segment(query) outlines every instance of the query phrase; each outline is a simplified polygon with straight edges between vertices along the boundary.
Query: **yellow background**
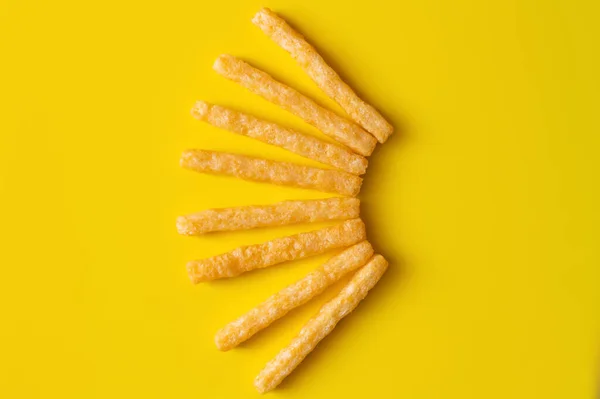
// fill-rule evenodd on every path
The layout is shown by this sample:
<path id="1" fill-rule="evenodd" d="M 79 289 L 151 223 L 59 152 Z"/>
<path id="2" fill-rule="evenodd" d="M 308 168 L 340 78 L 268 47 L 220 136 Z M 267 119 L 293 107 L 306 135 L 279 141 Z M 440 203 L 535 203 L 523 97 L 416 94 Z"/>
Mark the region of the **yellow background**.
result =
<path id="1" fill-rule="evenodd" d="M 0 398 L 254 398 L 253 378 L 339 285 L 234 351 L 220 354 L 212 342 L 216 330 L 272 293 L 319 265 L 330 254 L 250 273 L 239 278 L 194 286 L 188 282 L 184 262 L 315 227 L 307 225 L 191 238 L 176 235 L 174 217 L 206 208 L 323 197 L 317 192 L 268 186 L 180 170 L 178 156 L 187 147 L 233 151 L 310 164 L 301 158 L 194 121 L 188 111 L 196 98 L 231 106 L 309 133 L 319 134 L 294 117 L 217 75 L 210 66 L 220 52 L 240 56 L 336 110 L 286 53 L 249 22 L 263 4 L 282 14 L 312 41 L 347 80 L 394 123 L 398 132 L 374 153 L 362 193 L 363 213 L 373 245 L 391 261 L 391 268 L 371 294 L 270 397 L 291 398 L 594 398 L 600 357 L 600 255 L 598 77 L 598 6 L 591 1 L 376 1 L 361 2 L 304 0 L 292 1 L 44 1 L 2 0 L 0 8 L 0 199 L 1 203 Z"/>

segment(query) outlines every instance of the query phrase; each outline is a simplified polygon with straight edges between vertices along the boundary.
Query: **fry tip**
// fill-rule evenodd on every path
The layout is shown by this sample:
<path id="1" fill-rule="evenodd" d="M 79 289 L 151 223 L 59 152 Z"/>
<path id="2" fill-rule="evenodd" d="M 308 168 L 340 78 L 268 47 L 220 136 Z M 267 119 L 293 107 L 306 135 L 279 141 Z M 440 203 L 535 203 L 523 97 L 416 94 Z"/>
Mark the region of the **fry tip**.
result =
<path id="1" fill-rule="evenodd" d="M 186 267 L 188 274 L 188 275 L 192 283 L 192 284 L 196 284 L 200 282 L 200 281 L 196 276 L 194 272 L 194 266 L 195 266 L 193 261 L 191 261 L 187 263 Z"/>
<path id="2" fill-rule="evenodd" d="M 198 119 L 201 119 L 207 115 L 209 106 L 206 102 L 198 100 L 191 109 L 191 114 L 194 118 Z"/>
<path id="3" fill-rule="evenodd" d="M 176 224 L 177 232 L 182 235 L 190 235 L 190 231 L 194 230 L 193 229 L 193 225 L 188 221 L 186 217 L 182 216 L 178 216 L 180 217 L 177 217 Z"/>

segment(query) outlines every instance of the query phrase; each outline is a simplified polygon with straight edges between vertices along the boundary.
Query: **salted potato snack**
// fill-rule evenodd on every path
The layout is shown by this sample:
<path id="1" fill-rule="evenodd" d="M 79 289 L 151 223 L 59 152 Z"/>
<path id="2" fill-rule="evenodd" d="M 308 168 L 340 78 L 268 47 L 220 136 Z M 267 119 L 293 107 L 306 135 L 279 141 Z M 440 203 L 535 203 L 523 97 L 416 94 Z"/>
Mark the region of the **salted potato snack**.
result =
<path id="1" fill-rule="evenodd" d="M 182 155 L 180 162 L 181 166 L 198 172 L 228 175 L 248 180 L 304 188 L 340 194 L 348 196 L 356 196 L 360 190 L 362 179 L 355 175 L 346 172 L 312 167 L 286 162 L 275 161 L 236 154 L 203 150 L 185 150 Z"/>
<path id="2" fill-rule="evenodd" d="M 366 265 L 359 269 L 350 281 L 339 294 L 321 308 L 317 315 L 310 319 L 288 346 L 279 352 L 265 367 L 255 379 L 255 386 L 259 392 L 263 393 L 273 389 L 298 366 L 307 355 L 315 348 L 317 344 L 331 332 L 340 320 L 354 310 L 361 300 L 366 296 L 368 292 L 379 280 L 388 266 L 388 262 L 380 255 L 375 255 Z"/>
<path id="3" fill-rule="evenodd" d="M 338 103 L 354 121 L 376 137 L 380 143 L 384 143 L 393 132 L 393 128 L 375 108 L 364 101 L 354 92 L 324 60 L 311 44 L 307 42 L 303 36 L 288 25 L 285 20 L 267 8 L 263 8 L 255 16 L 252 21 L 257 26 L 276 43 L 290 54 L 304 70 L 313 81 L 332 99 Z"/>
<path id="4" fill-rule="evenodd" d="M 307 223 L 331 220 L 345 220 L 359 217 L 360 202 L 357 198 L 347 197 L 336 197 L 324 199 L 285 201 L 269 205 L 249 206 L 209 209 L 193 214 L 177 217 L 177 229 L 180 234 L 187 235 L 199 235 L 211 232 L 244 230 L 262 227 L 276 226 L 300 223 Z"/>
<path id="5" fill-rule="evenodd" d="M 240 247 L 232 251 L 205 259 L 188 262 L 187 267 L 189 276 L 193 283 L 237 276 L 245 272 L 278 264 L 283 262 L 290 261 L 321 253 L 331 249 L 347 247 L 366 239 L 365 224 L 359 219 L 352 219 L 337 225 L 304 233 L 275 239 L 259 244 Z"/>

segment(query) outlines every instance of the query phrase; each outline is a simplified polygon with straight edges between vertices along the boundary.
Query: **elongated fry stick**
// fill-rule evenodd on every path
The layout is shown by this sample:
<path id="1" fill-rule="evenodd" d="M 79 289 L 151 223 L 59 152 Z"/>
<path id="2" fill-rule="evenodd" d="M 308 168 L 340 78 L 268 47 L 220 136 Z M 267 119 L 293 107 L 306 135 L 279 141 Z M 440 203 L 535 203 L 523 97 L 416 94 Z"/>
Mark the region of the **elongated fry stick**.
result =
<path id="1" fill-rule="evenodd" d="M 367 159 L 339 145 L 323 141 L 311 136 L 286 128 L 274 123 L 259 119 L 253 116 L 198 100 L 192 110 L 192 114 L 195 118 L 209 123 L 214 126 L 256 139 L 266 143 L 280 147 L 305 157 L 321 162 L 357 175 L 364 174 L 368 163 Z"/>
<path id="2" fill-rule="evenodd" d="M 183 152 L 180 162 L 182 167 L 204 173 L 212 173 L 228 175 L 248 180 L 304 188 L 314 189 L 326 192 L 331 192 L 349 196 L 356 196 L 360 190 L 362 179 L 357 176 L 341 171 L 316 168 L 285 162 L 274 161 L 234 154 L 201 150 L 188 150 Z"/>
<path id="3" fill-rule="evenodd" d="M 371 154 L 377 142 L 375 138 L 356 124 L 319 105 L 312 100 L 286 85 L 275 80 L 268 74 L 230 55 L 220 55 L 214 63 L 213 69 L 222 75 L 242 85 L 251 91 L 278 105 L 316 127 L 324 133 L 362 155 L 367 156 Z"/>
<path id="4" fill-rule="evenodd" d="M 215 341 L 217 348 L 224 351 L 231 349 L 250 338 L 255 334 L 286 314 L 291 310 L 305 303 L 325 290 L 329 286 L 337 281 L 346 274 L 365 264 L 373 254 L 373 248 L 369 242 L 364 241 L 347 249 L 343 252 L 335 256 L 316 270 L 310 273 L 302 279 L 278 292 L 259 305 L 226 326 L 216 334 Z"/>
<path id="5" fill-rule="evenodd" d="M 177 220 L 177 229 L 180 234 L 189 235 L 198 235 L 210 232 L 221 231 L 246 230 L 261 227 L 276 226 L 290 224 L 331 220 L 345 220 L 359 217 L 360 201 L 356 198 L 349 198 L 333 198 L 312 200 L 285 201 L 269 205 L 236 207 L 230 208 L 210 209 L 190 215 L 180 216 Z"/>
<path id="6" fill-rule="evenodd" d="M 387 268 L 388 262 L 380 255 L 376 255 L 363 267 L 359 270 L 337 296 L 322 307 L 317 315 L 310 319 L 288 346 L 279 352 L 277 356 L 268 363 L 255 379 L 255 386 L 259 392 L 263 393 L 273 389 L 300 364 L 305 357 L 313 350 L 320 341 L 332 331 L 340 320 L 352 311 L 367 294 L 370 289 L 377 283 Z"/>
<path id="7" fill-rule="evenodd" d="M 336 248 L 346 247 L 366 239 L 365 224 L 359 219 L 354 219 L 331 227 L 276 239 L 259 244 L 241 247 L 226 253 L 201 260 L 190 261 L 187 265 L 188 273 L 193 283 L 236 276 L 248 271 L 314 255 Z"/>
<path id="8" fill-rule="evenodd" d="M 294 58 L 310 77 L 325 93 L 342 107 L 354 121 L 376 137 L 381 144 L 392 134 L 393 128 L 376 109 L 359 98 L 355 93 L 322 58 L 315 49 L 307 42 L 303 36 L 292 28 L 279 16 L 267 8 L 262 8 L 251 21 L 256 25 L 267 35 Z"/>

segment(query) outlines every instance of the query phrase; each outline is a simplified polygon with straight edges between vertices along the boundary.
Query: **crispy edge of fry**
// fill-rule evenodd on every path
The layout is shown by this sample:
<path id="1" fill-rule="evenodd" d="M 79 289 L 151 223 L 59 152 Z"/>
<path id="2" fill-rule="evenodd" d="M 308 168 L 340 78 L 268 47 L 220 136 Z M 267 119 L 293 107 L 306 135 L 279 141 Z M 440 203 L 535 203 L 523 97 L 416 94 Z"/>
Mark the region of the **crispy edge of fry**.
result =
<path id="1" fill-rule="evenodd" d="M 340 105 L 354 121 L 376 137 L 380 143 L 384 143 L 393 132 L 393 127 L 374 107 L 363 100 L 354 92 L 350 86 L 341 79 L 334 69 L 330 67 L 317 51 L 300 33 L 295 30 L 282 18 L 268 8 L 262 8 L 251 21 L 278 45 L 289 53 L 304 70 L 307 74 L 326 94 Z"/>
<path id="2" fill-rule="evenodd" d="M 367 159 L 338 144 L 329 143 L 314 137 L 281 126 L 229 108 L 198 100 L 192 108 L 192 116 L 211 125 L 276 146 L 297 154 L 357 175 L 365 174 L 368 164 Z"/>
<path id="3" fill-rule="evenodd" d="M 349 246 L 366 239 L 365 225 L 361 219 L 353 219 L 333 226 L 272 240 L 259 244 L 240 247 L 225 253 L 204 259 L 190 261 L 187 265 L 188 274 L 193 284 L 223 278 L 235 277 L 245 272 L 322 253 L 328 250 Z"/>
<path id="4" fill-rule="evenodd" d="M 203 150 L 187 150 L 182 153 L 180 163 L 182 167 L 204 173 L 213 173 L 234 176 L 246 180 L 319 190 L 320 191 L 336 193 L 348 196 L 356 196 L 359 192 L 362 181 L 360 177 L 343 171 L 317 168 L 286 162 L 276 161 L 236 154 Z"/>
<path id="5" fill-rule="evenodd" d="M 230 350 L 270 325 L 274 321 L 282 317 L 293 309 L 307 302 L 324 291 L 328 287 L 350 272 L 362 266 L 372 257 L 374 251 L 369 241 L 363 241 L 348 248 L 339 254 L 331 258 L 324 264 L 301 279 L 278 292 L 217 332 L 215 339 L 215 343 L 218 349 L 224 351 Z"/>
<path id="6" fill-rule="evenodd" d="M 255 93 L 294 114 L 317 128 L 325 134 L 333 138 L 361 155 L 366 156 L 371 155 L 378 141 L 369 133 L 357 124 L 352 121 L 342 117 L 330 110 L 323 107 L 294 89 L 276 80 L 265 72 L 231 55 L 223 54 L 218 57 L 213 66 L 214 70 L 223 76 L 240 84 Z"/>
<path id="7" fill-rule="evenodd" d="M 374 287 L 388 267 L 388 262 L 380 255 L 375 255 L 367 264 L 357 271 L 350 281 L 335 298 L 325 304 L 315 316 L 306 323 L 297 336 L 270 361 L 255 379 L 255 386 L 260 393 L 264 393 L 273 389 L 298 366 L 311 351 L 315 348 L 317 344 L 331 332 L 340 320 L 354 310 L 359 303 L 367 294 L 370 289 Z"/>
<path id="8" fill-rule="evenodd" d="M 284 201 L 268 205 L 208 209 L 197 213 L 178 217 L 176 225 L 179 234 L 186 235 L 199 235 L 211 232 L 240 230 L 299 223 L 316 222 L 330 220 L 344 220 L 358 218 L 360 213 L 360 200 L 353 197 L 335 197 L 323 199 Z"/>

